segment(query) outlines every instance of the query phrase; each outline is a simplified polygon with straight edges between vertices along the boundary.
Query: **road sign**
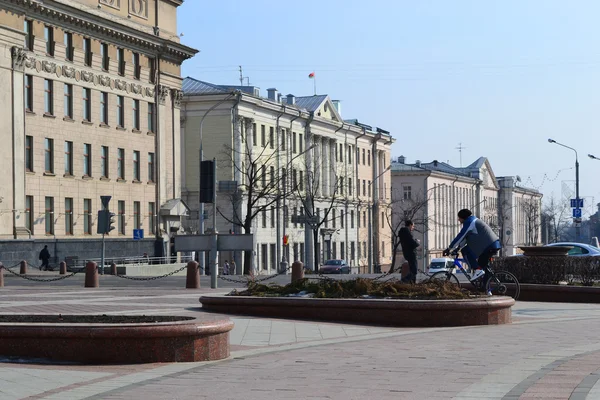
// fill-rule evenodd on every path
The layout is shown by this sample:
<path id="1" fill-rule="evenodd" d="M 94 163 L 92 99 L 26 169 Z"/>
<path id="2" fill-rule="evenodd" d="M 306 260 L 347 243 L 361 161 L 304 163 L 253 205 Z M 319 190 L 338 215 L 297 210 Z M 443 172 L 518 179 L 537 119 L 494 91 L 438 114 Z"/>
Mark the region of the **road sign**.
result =
<path id="1" fill-rule="evenodd" d="M 101 198 L 101 202 L 105 209 L 108 209 L 108 205 L 112 197 L 113 196 L 100 196 Z"/>
<path id="2" fill-rule="evenodd" d="M 581 208 L 574 208 L 573 211 L 573 218 L 581 218 L 582 216 L 582 212 Z"/>
<path id="3" fill-rule="evenodd" d="M 133 232 L 133 239 L 135 240 L 139 240 L 144 239 L 144 230 L 142 229 L 134 229 Z"/>
<path id="4" fill-rule="evenodd" d="M 570 199 L 571 208 L 583 208 L 584 204 L 584 199 L 580 198 L 578 199 Z"/>
<path id="5" fill-rule="evenodd" d="M 301 224 L 305 223 L 309 223 L 315 224 L 319 222 L 319 217 L 317 216 L 309 217 L 305 215 L 292 215 L 291 220 L 292 223 L 297 223 Z"/>

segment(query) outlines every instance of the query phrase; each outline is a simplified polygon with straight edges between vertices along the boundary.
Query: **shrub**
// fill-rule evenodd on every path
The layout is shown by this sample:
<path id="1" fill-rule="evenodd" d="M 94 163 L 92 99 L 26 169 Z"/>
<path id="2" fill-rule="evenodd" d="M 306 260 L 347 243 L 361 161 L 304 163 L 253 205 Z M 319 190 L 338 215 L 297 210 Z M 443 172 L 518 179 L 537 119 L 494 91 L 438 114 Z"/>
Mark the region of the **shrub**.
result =
<path id="1" fill-rule="evenodd" d="M 600 257 L 538 256 L 519 256 L 517 257 L 499 257 L 494 259 L 491 265 L 493 269 L 498 271 L 503 270 L 513 273 L 521 283 L 544 284 L 557 284 L 562 281 L 566 281 L 570 283 L 578 282 L 586 286 L 594 285 L 594 281 L 600 279 Z"/>

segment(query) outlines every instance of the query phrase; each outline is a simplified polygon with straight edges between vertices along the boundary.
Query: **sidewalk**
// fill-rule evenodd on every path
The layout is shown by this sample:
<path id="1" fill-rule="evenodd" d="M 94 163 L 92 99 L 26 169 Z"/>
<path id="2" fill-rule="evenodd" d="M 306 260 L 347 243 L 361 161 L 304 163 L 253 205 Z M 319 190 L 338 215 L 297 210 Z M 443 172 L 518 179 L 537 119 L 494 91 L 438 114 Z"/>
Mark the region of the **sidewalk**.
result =
<path id="1" fill-rule="evenodd" d="M 0 362 L 0 399 L 161 399 L 362 399 L 576 399 L 600 399 L 600 341 L 597 333 L 600 329 L 600 308 L 595 305 L 579 304 L 519 303 L 514 307 L 513 325 L 451 328 L 383 328 L 341 324 L 240 317 L 232 317 L 235 327 L 231 334 L 232 353 L 228 361 L 170 364 L 90 366 Z M 201 293 L 215 293 L 209 289 L 194 290 L 176 289 L 91 289 L 39 286 L 35 288 L 0 288 L 0 314 L 99 314 L 163 314 L 192 315 L 202 312 L 198 299 Z"/>

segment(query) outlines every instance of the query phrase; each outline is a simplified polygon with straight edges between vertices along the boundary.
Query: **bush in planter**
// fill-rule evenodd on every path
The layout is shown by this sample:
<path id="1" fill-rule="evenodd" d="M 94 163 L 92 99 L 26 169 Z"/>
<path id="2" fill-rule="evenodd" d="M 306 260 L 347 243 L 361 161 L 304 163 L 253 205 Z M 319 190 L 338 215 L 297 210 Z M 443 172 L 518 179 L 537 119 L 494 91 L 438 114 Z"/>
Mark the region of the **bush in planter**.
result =
<path id="1" fill-rule="evenodd" d="M 496 271 L 504 270 L 512 273 L 516 276 L 520 283 L 545 284 L 557 284 L 562 281 L 572 282 L 577 281 L 584 285 L 589 286 L 593 285 L 594 280 L 600 279 L 600 258 L 596 257 L 568 257 L 536 256 L 532 257 L 528 256 L 522 256 L 518 257 L 499 257 L 494 259 L 492 263 L 492 268 Z"/>

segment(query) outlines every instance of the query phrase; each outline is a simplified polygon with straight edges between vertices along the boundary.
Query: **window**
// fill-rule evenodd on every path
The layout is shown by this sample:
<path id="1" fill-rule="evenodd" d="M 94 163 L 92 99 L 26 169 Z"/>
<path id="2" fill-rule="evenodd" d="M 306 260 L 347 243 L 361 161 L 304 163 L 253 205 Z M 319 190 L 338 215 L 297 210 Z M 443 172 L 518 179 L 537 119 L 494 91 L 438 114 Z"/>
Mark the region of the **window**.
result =
<path id="1" fill-rule="evenodd" d="M 371 153 L 369 149 L 367 152 L 367 160 L 369 167 L 371 164 Z"/>
<path id="2" fill-rule="evenodd" d="M 257 127 L 256 123 L 254 123 L 252 124 L 253 128 L 253 146 L 257 146 Z"/>
<path id="3" fill-rule="evenodd" d="M 31 136 L 26 136 L 25 146 L 26 150 L 25 157 L 25 163 L 26 171 L 28 172 L 32 172 L 34 171 L 33 164 L 33 137 Z"/>
<path id="4" fill-rule="evenodd" d="M 132 117 L 133 115 L 133 129 L 139 131 L 140 129 L 140 115 L 139 104 L 139 100 L 133 100 Z"/>
<path id="5" fill-rule="evenodd" d="M 101 46 L 101 52 L 102 68 L 105 72 L 109 70 L 109 66 L 110 58 L 108 52 L 108 44 L 102 43 Z"/>
<path id="6" fill-rule="evenodd" d="M 266 187 L 266 169 L 264 165 L 261 168 L 261 179 L 262 187 Z"/>
<path id="7" fill-rule="evenodd" d="M 122 76 L 125 75 L 125 63 L 126 65 L 124 58 L 124 49 L 122 48 L 118 48 L 117 51 L 117 60 L 118 70 L 118 74 Z"/>
<path id="8" fill-rule="evenodd" d="M 154 58 L 150 58 L 148 59 L 149 63 L 149 69 L 150 67 L 149 75 L 149 79 L 150 83 L 155 83 L 156 79 L 156 61 Z"/>
<path id="9" fill-rule="evenodd" d="M 286 149 L 286 131 L 287 130 L 283 129 L 281 131 L 281 149 L 284 150 Z"/>
<path id="10" fill-rule="evenodd" d="M 25 211 L 25 226 L 33 235 L 34 219 L 34 209 L 33 196 L 26 196 Z"/>
<path id="11" fill-rule="evenodd" d="M 354 210 L 351 210 L 350 213 L 350 228 L 353 229 L 354 227 Z"/>
<path id="12" fill-rule="evenodd" d="M 84 234 L 90 235 L 92 232 L 92 227 L 91 229 L 92 221 L 92 212 L 91 199 L 84 199 L 83 215 L 84 223 Z"/>
<path id="13" fill-rule="evenodd" d="M 363 225 L 364 227 L 368 226 L 366 224 L 366 211 L 363 211 Z M 366 254 L 366 251 L 365 252 Z"/>
<path id="14" fill-rule="evenodd" d="M 261 213 L 262 221 L 262 228 L 266 228 L 266 210 L 263 209 Z"/>
<path id="15" fill-rule="evenodd" d="M 134 201 L 133 206 L 134 230 L 135 229 L 141 229 L 140 201 Z"/>
<path id="16" fill-rule="evenodd" d="M 155 132 L 154 125 L 154 103 L 148 103 L 148 132 L 154 133 Z"/>
<path id="17" fill-rule="evenodd" d="M 51 80 L 45 79 L 44 89 L 45 91 L 44 99 L 45 105 L 45 114 L 49 115 L 53 115 L 53 81 Z"/>
<path id="18" fill-rule="evenodd" d="M 140 181 L 140 152 L 138 151 L 133 151 L 133 180 L 136 181 Z"/>
<path id="19" fill-rule="evenodd" d="M 46 235 L 54 235 L 54 201 L 53 197 L 45 197 L 45 231 Z"/>
<path id="20" fill-rule="evenodd" d="M 275 186 L 275 171 L 273 166 L 270 166 L 270 184 L 271 186 Z"/>
<path id="21" fill-rule="evenodd" d="M 371 182 L 369 179 L 368 184 L 368 197 L 371 197 L 372 195 L 371 186 Z"/>
<path id="22" fill-rule="evenodd" d="M 121 148 L 118 149 L 117 170 L 117 175 L 118 179 L 124 180 L 125 178 L 125 164 L 124 166 L 125 158 L 125 150 Z"/>
<path id="23" fill-rule="evenodd" d="M 65 176 L 72 176 L 73 174 L 73 142 L 69 141 L 65 141 L 64 146 L 64 172 Z"/>
<path id="24" fill-rule="evenodd" d="M 84 121 L 91 122 L 91 90 L 87 88 L 82 88 L 83 110 L 83 119 Z"/>
<path id="25" fill-rule="evenodd" d="M 289 227 L 289 208 L 286 204 L 283 208 L 283 215 L 285 227 Z"/>
<path id="26" fill-rule="evenodd" d="M 352 180 L 353 179 L 349 178 L 347 179 L 348 183 L 348 195 L 351 196 L 353 195 Z"/>
<path id="27" fill-rule="evenodd" d="M 362 193 L 363 191 L 363 196 L 367 195 L 366 194 L 366 180 L 362 180 L 364 181 L 361 183 L 363 183 L 362 188 L 363 188 Z"/>
<path id="28" fill-rule="evenodd" d="M 297 207 L 294 207 L 293 210 L 293 216 L 297 216 L 298 215 L 297 212 Z M 297 227 L 297 223 L 295 222 L 293 222 L 295 228 Z"/>
<path id="29" fill-rule="evenodd" d="M 303 191 L 304 185 L 304 179 L 303 172 L 301 169 L 299 172 L 299 190 L 302 191 Z"/>
<path id="30" fill-rule="evenodd" d="M 349 145 L 348 147 L 347 162 L 349 164 L 353 163 L 352 162 L 352 146 Z"/>
<path id="31" fill-rule="evenodd" d="M 266 145 L 266 129 L 265 125 L 261 125 L 261 147 L 265 147 Z"/>
<path id="32" fill-rule="evenodd" d="M 155 181 L 154 172 L 154 153 L 148 153 L 148 182 L 153 182 Z"/>
<path id="33" fill-rule="evenodd" d="M 92 64 L 91 38 L 84 38 L 83 42 L 84 60 L 84 64 L 87 66 L 91 66 Z"/>
<path id="34" fill-rule="evenodd" d="M 73 235 L 73 198 L 65 198 L 65 234 L 68 235 Z"/>
<path id="35" fill-rule="evenodd" d="M 299 151 L 302 152 L 304 151 L 303 142 L 303 135 L 301 134 L 298 135 L 299 139 Z"/>
<path id="36" fill-rule="evenodd" d="M 293 153 L 297 153 L 297 145 L 296 136 L 296 132 L 293 132 L 292 139 L 292 149 Z"/>
<path id="37" fill-rule="evenodd" d="M 363 254 L 365 258 L 367 257 L 367 253 L 366 242 L 363 242 Z"/>
<path id="38" fill-rule="evenodd" d="M 106 146 L 102 146 L 101 149 L 101 178 L 108 178 L 109 176 L 109 148 Z"/>
<path id="39" fill-rule="evenodd" d="M 25 75 L 25 88 L 24 92 L 25 100 L 25 110 L 31 112 L 33 111 L 33 77 L 30 75 Z"/>
<path id="40" fill-rule="evenodd" d="M 384 257 L 386 256 L 385 251 L 385 242 L 383 241 L 381 242 L 382 256 Z"/>
<path id="41" fill-rule="evenodd" d="M 53 161 L 54 156 L 53 139 L 46 138 L 45 141 L 45 172 L 48 173 L 53 174 L 54 172 L 54 159 Z"/>
<path id="42" fill-rule="evenodd" d="M 343 144 L 340 143 L 339 146 L 339 160 L 338 160 L 340 163 L 343 162 Z"/>
<path id="43" fill-rule="evenodd" d="M 65 56 L 66 60 L 71 61 L 73 61 L 74 57 L 74 53 L 72 37 L 72 33 L 68 32 L 64 32 L 64 36 Z"/>
<path id="44" fill-rule="evenodd" d="M 73 119 L 73 89 L 72 85 L 68 84 L 64 84 L 64 114 L 65 118 L 69 119 Z"/>
<path id="45" fill-rule="evenodd" d="M 46 43 L 46 54 L 49 56 L 54 56 L 54 34 L 53 27 L 48 26 L 44 26 L 44 36 Z"/>
<path id="46" fill-rule="evenodd" d="M 92 151 L 91 144 L 84 144 L 84 155 L 83 159 L 84 175 L 86 177 L 91 177 L 92 175 L 92 159 L 91 161 L 92 155 Z"/>
<path id="47" fill-rule="evenodd" d="M 33 26 L 33 22 L 34 21 L 25 19 L 24 24 L 25 40 L 24 47 L 28 50 L 33 52 L 34 44 Z"/>
<path id="48" fill-rule="evenodd" d="M 272 127 L 270 127 L 269 136 L 269 146 L 272 150 L 274 147 L 275 142 L 274 137 L 274 128 Z"/>
<path id="49" fill-rule="evenodd" d="M 298 185 L 297 175 L 297 171 L 298 170 L 294 169 L 292 171 L 293 176 L 292 179 L 292 186 L 293 184 L 292 190 L 296 190 Z"/>
<path id="50" fill-rule="evenodd" d="M 271 207 L 270 212 L 271 228 L 275 228 L 275 207 Z"/>
<path id="51" fill-rule="evenodd" d="M 125 234 L 125 202 L 123 201 L 118 201 L 118 232 L 121 236 Z"/>
<path id="52" fill-rule="evenodd" d="M 361 226 L 360 220 L 361 221 L 360 215 L 360 211 L 357 211 L 357 227 L 360 228 Z"/>
<path id="53" fill-rule="evenodd" d="M 132 53 L 133 71 L 134 78 L 139 80 L 140 78 L 141 66 L 140 68 L 139 54 L 134 52 Z"/>
<path id="54" fill-rule="evenodd" d="M 340 210 L 340 224 L 341 228 L 344 228 L 344 210 Z"/>
<path id="55" fill-rule="evenodd" d="M 108 93 L 104 92 L 101 92 L 100 109 L 100 120 L 101 124 L 108 125 Z"/>
<path id="56" fill-rule="evenodd" d="M 153 234 L 155 233 L 155 219 L 154 221 L 155 207 L 154 202 L 149 202 L 148 205 L 148 228 L 150 233 Z"/>
<path id="57" fill-rule="evenodd" d="M 405 185 L 403 185 L 403 199 L 406 200 L 411 200 L 412 198 L 412 190 L 411 186 Z"/>
<path id="58" fill-rule="evenodd" d="M 117 127 L 123 128 L 124 126 L 124 97 L 122 96 L 117 96 L 118 101 L 117 102 Z"/>

